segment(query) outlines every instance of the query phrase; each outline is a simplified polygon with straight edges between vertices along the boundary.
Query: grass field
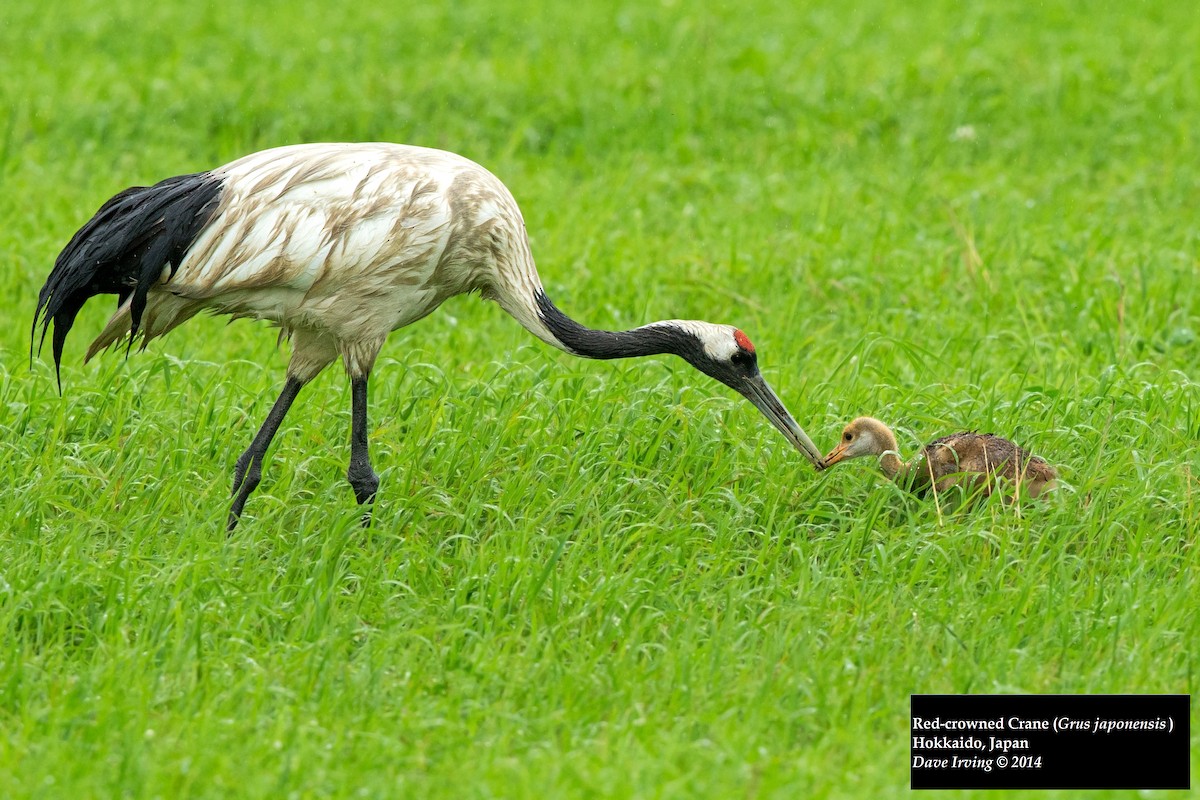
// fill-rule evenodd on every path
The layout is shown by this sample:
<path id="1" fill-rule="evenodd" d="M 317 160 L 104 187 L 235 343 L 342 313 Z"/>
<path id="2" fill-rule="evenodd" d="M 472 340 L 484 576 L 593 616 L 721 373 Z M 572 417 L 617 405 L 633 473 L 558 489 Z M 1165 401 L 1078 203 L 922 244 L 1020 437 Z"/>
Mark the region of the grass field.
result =
<path id="1" fill-rule="evenodd" d="M 0 797 L 895 797 L 908 795 L 908 694 L 1200 692 L 1200 80 L 1200 19 L 1192 3 L 919 3 L 558 3 L 537 11 L 514 0 L 422 4 L 50 2 L 0 4 L 0 453 Z M 866 412 L 895 423 L 903 450 L 962 427 L 1005 433 L 1059 466 L 1063 486 L 1049 502 L 1018 510 L 995 503 L 955 516 L 901 494 L 864 461 L 817 475 L 748 404 L 674 359 L 589 363 L 543 347 L 494 305 L 463 297 L 389 340 L 372 381 L 371 447 L 383 489 L 374 527 L 364 532 L 347 483 L 349 390 L 339 368 L 309 386 L 277 437 L 265 479 L 234 536 L 223 533 L 231 471 L 281 386 L 286 358 L 268 325 L 198 318 L 138 356 L 80 360 L 113 306 L 104 298 L 85 309 L 68 344 L 60 399 L 47 355 L 28 363 L 28 333 L 37 291 L 69 235 L 112 193 L 278 144 L 320 140 L 389 140 L 453 149 L 491 168 L 521 201 L 546 289 L 565 311 L 598 328 L 688 317 L 738 324 L 756 341 L 766 376 L 823 449 L 849 418 Z M 1193 781 L 1200 772 L 1199 717 L 1193 712 Z"/>

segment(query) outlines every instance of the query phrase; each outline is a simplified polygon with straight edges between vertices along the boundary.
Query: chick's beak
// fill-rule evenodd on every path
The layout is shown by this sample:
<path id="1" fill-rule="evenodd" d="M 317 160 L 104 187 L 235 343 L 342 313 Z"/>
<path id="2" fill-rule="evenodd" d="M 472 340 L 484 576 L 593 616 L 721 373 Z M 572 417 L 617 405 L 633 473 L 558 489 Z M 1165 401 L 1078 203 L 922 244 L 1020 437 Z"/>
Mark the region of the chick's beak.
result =
<path id="1" fill-rule="evenodd" d="M 824 457 L 823 462 L 827 468 L 845 459 L 848 445 L 843 442 L 833 449 L 829 454 Z"/>
<path id="2" fill-rule="evenodd" d="M 760 411 L 813 465 L 818 470 L 825 469 L 819 450 L 805 432 L 795 421 L 774 392 L 759 374 L 747 379 L 738 390 L 757 407 Z"/>

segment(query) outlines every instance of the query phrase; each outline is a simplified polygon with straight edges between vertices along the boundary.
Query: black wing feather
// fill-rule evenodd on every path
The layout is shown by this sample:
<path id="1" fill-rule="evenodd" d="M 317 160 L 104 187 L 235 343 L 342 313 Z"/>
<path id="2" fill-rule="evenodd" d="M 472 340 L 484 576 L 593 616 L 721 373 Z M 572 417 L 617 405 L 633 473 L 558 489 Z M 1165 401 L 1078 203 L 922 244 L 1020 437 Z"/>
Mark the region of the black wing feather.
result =
<path id="1" fill-rule="evenodd" d="M 131 296 L 131 336 L 138 330 L 149 290 L 157 281 L 164 266 L 170 265 L 172 275 L 193 243 L 212 218 L 216 210 L 222 185 L 219 177 L 203 172 L 169 178 L 149 187 L 131 187 L 110 198 L 64 247 L 39 294 L 31 335 L 31 356 L 39 322 L 43 324 L 38 349 L 39 353 L 52 320 L 55 328 L 52 343 L 56 371 L 59 375 L 63 345 L 77 315 L 87 300 L 98 294 L 116 294 L 122 303 Z"/>

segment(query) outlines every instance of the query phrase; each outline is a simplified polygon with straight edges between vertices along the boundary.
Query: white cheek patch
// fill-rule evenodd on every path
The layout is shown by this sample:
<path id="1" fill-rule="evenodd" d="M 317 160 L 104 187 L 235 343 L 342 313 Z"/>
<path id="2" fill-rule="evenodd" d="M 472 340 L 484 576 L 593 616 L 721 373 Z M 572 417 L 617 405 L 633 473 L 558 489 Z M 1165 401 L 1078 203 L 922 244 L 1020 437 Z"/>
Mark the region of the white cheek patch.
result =
<path id="1" fill-rule="evenodd" d="M 737 345 L 731 335 L 720 332 L 721 334 L 704 339 L 704 348 L 707 355 L 716 360 L 721 361 L 729 361 L 738 349 Z"/>
<path id="2" fill-rule="evenodd" d="M 685 330 L 697 338 L 702 344 L 706 356 L 717 361 L 729 361 L 740 349 L 735 338 L 736 328 L 729 325 L 722 325 L 699 321 L 689 320 L 670 320 L 652 324 L 668 325 Z"/>
<path id="3" fill-rule="evenodd" d="M 705 353 L 709 358 L 719 361 L 729 361 L 739 348 L 734 336 L 735 329 L 731 326 L 697 322 L 690 322 L 686 327 L 702 342 Z"/>

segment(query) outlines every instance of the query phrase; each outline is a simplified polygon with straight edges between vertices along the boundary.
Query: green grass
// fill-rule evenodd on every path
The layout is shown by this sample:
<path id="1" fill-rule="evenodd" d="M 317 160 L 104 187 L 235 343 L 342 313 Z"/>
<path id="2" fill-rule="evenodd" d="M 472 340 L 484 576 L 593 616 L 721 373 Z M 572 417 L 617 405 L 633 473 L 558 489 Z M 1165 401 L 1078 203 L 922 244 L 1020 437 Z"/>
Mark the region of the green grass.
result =
<path id="1" fill-rule="evenodd" d="M 908 795 L 908 695 L 913 692 L 1200 692 L 1200 288 L 1200 18 L 1191 2 L 898 3 L 556 4 L 537 11 L 511 0 L 408 4 L 51 2 L 0 4 L 0 427 L 0 631 L 0 797 L 895 797 Z M 996 503 L 953 516 L 901 494 L 863 462 L 816 475 L 745 402 L 672 359 L 593 364 L 542 347 L 495 306 L 463 297 L 388 342 L 372 383 L 371 445 L 383 488 L 375 527 L 363 532 L 345 476 L 350 394 L 339 369 L 308 386 L 276 440 L 265 479 L 232 538 L 222 532 L 231 470 L 280 388 L 286 358 L 266 325 L 198 318 L 139 356 L 79 362 L 112 306 L 94 300 L 69 341 L 61 399 L 47 357 L 26 362 L 36 292 L 67 238 L 112 193 L 274 145 L 311 140 L 392 140 L 454 149 L 490 167 L 521 201 L 545 285 L 564 310 L 597 327 L 679 317 L 737 323 L 757 342 L 766 375 L 819 445 L 830 446 L 845 420 L 866 412 L 896 424 L 903 450 L 965 426 L 1008 435 L 1060 467 L 1063 488 L 1048 502 L 1016 510 Z"/>

